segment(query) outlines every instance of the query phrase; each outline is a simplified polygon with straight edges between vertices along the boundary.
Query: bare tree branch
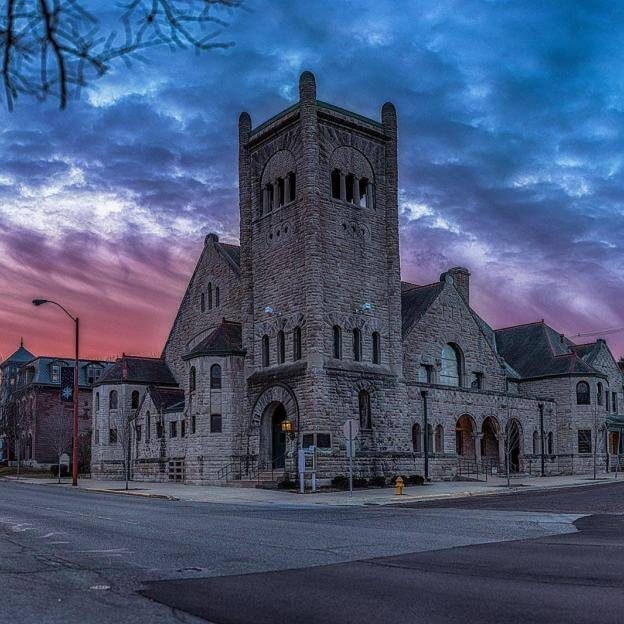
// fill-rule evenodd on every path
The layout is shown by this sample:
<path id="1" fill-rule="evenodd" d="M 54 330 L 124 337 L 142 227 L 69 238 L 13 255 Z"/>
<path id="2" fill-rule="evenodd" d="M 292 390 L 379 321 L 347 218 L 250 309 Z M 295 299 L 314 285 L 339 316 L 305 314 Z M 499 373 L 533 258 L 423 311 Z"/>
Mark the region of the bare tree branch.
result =
<path id="1" fill-rule="evenodd" d="M 228 48 L 234 43 L 217 40 L 228 24 L 214 12 L 235 9 L 242 5 L 243 0 L 121 0 L 117 5 L 117 28 L 110 28 L 83 7 L 80 0 L 0 0 L 0 71 L 4 88 L 4 98 L 8 110 L 12 111 L 19 95 L 33 96 L 42 101 L 51 96 L 58 98 L 60 109 L 66 108 L 69 99 L 79 97 L 82 89 L 108 72 L 115 61 L 122 60 L 129 67 L 133 61 L 147 62 L 143 52 L 161 46 L 166 46 L 172 50 L 192 48 L 199 52 L 217 48 Z"/>

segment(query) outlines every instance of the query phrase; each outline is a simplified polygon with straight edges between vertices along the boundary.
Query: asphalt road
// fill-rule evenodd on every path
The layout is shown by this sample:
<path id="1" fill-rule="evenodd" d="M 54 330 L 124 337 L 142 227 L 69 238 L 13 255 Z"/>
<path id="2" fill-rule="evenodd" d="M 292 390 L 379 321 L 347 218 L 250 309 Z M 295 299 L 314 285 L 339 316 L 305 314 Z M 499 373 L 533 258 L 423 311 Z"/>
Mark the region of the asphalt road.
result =
<path id="1" fill-rule="evenodd" d="M 624 487 L 619 484 L 565 490 L 543 497 L 543 493 L 449 501 L 408 507 L 314 508 L 295 509 L 276 506 L 241 506 L 154 500 L 0 481 L 0 622 L 117 622 L 212 622 L 216 623 L 313 622 L 483 622 L 623 622 L 624 535 L 621 512 Z"/>

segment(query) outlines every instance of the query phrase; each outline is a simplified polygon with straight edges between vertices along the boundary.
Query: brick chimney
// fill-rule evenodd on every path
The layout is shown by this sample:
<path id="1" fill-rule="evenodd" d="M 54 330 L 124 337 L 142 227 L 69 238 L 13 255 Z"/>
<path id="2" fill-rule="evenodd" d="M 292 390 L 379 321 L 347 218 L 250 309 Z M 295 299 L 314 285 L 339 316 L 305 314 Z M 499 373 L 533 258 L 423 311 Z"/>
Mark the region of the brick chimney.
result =
<path id="1" fill-rule="evenodd" d="M 464 267 L 453 267 L 440 276 L 440 281 L 443 281 L 445 276 L 448 274 L 453 278 L 454 285 L 467 304 L 469 305 L 470 275 L 470 273 L 468 269 Z"/>

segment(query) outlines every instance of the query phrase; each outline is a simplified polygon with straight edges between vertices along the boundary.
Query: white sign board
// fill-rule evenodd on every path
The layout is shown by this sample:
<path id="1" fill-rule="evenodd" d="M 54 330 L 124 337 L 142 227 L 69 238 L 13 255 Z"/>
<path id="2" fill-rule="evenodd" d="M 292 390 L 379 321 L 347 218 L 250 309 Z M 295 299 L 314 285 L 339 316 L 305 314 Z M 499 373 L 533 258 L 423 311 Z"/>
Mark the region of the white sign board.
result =
<path id="1" fill-rule="evenodd" d="M 70 458 L 68 454 L 66 453 L 65 453 L 60 456 L 59 461 L 60 465 L 64 465 L 69 466 L 70 462 Z"/>
<path id="2" fill-rule="evenodd" d="M 351 433 L 351 438 L 356 438 L 359 434 L 360 427 L 359 420 L 351 419 L 346 421 L 342 427 L 342 430 L 348 441 L 350 437 L 350 431 Z"/>

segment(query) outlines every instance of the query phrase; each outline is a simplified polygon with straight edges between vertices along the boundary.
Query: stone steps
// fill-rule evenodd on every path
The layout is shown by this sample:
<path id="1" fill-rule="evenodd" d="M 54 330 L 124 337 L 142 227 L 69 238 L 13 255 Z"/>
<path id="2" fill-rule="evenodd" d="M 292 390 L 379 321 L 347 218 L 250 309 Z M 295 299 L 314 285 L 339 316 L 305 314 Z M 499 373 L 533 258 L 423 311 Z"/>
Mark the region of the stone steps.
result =
<path id="1" fill-rule="evenodd" d="M 227 482 L 227 487 L 254 488 L 275 489 L 280 481 L 284 479 L 284 471 L 273 470 L 275 471 L 268 471 L 260 473 L 258 477 L 254 479 L 249 479 L 231 480 Z"/>

